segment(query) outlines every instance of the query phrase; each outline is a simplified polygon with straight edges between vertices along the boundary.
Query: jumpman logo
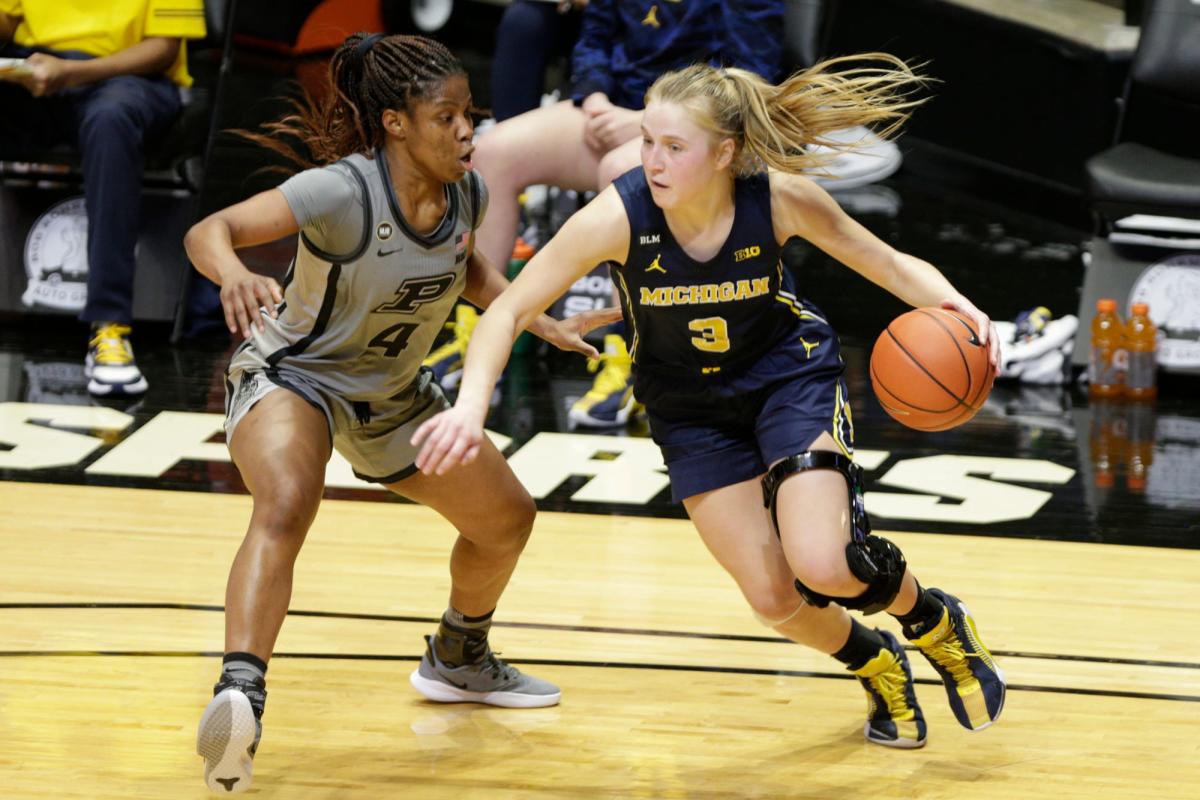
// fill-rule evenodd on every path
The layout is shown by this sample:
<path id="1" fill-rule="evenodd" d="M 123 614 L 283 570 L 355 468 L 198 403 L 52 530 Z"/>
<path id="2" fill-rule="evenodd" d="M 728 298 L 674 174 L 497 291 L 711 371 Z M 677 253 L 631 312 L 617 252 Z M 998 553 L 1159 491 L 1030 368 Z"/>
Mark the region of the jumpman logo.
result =
<path id="1" fill-rule="evenodd" d="M 811 358 L 811 351 L 815 349 L 819 346 L 820 342 L 816 342 L 810 343 L 802 337 L 799 337 L 799 341 L 805 349 L 806 355 L 806 359 Z"/>
<path id="2" fill-rule="evenodd" d="M 664 267 L 661 266 L 660 262 L 661 254 L 656 254 L 655 258 L 649 266 L 645 270 L 645 272 L 658 271 L 664 274 L 667 272 Z"/>

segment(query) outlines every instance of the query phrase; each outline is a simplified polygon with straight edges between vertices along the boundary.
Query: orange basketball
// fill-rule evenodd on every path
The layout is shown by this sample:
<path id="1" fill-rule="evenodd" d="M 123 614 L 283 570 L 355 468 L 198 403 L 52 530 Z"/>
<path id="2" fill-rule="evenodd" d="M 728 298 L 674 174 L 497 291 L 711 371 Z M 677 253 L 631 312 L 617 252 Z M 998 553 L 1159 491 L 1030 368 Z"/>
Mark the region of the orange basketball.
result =
<path id="1" fill-rule="evenodd" d="M 939 431 L 953 428 L 971 419 L 983 404 L 992 388 L 995 372 L 989 361 L 989 348 L 981 344 L 973 322 L 959 312 L 936 308 L 921 308 L 906 313 L 892 321 L 876 341 L 870 360 L 871 380 L 877 399 L 889 415 L 906 426 L 923 431 Z"/>

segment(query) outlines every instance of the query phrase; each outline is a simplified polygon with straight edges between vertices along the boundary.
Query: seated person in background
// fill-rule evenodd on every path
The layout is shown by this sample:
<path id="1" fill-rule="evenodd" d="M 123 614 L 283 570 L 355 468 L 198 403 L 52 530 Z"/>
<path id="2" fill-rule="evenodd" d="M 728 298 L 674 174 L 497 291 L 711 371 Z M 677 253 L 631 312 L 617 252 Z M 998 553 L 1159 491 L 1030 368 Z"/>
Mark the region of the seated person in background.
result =
<path id="1" fill-rule="evenodd" d="M 49 146 L 67 143 L 81 152 L 88 227 L 88 292 L 81 319 L 92 324 L 86 363 L 90 393 L 103 396 L 143 394 L 148 384 L 135 363 L 129 340 L 133 298 L 134 250 L 138 235 L 144 146 L 166 131 L 181 109 L 180 88 L 190 85 L 183 40 L 205 36 L 203 0 L 0 0 L 0 57 L 24 58 L 26 69 L 0 74 L 0 157 L 15 161 Z"/>
<path id="2" fill-rule="evenodd" d="M 579 35 L 581 9 L 587 5 L 587 0 L 514 0 L 506 7 L 497 30 L 495 55 L 492 66 L 492 114 L 497 123 L 539 107 L 545 86 L 547 69 L 552 59 L 556 61 L 569 55 Z"/>
<path id="3" fill-rule="evenodd" d="M 640 162 L 641 118 L 645 92 L 661 73 L 699 62 L 747 69 L 773 81 L 782 67 L 783 0 L 658 2 L 622 0 L 591 0 L 583 10 L 581 33 L 572 56 L 572 87 L 569 100 L 524 113 L 500 123 L 479 138 L 473 161 L 490 190 L 490 211 L 477 232 L 476 246 L 494 266 L 507 264 L 516 239 L 520 213 L 518 196 L 529 185 L 545 184 L 581 192 L 600 190 Z M 605 339 L 604 367 L 591 390 L 570 412 L 572 423 L 599 427 L 624 424 L 634 406 L 623 323 L 619 323 Z M 461 306 L 456 310 L 453 339 L 425 360 L 444 387 L 455 387 L 476 315 L 470 307 Z"/>

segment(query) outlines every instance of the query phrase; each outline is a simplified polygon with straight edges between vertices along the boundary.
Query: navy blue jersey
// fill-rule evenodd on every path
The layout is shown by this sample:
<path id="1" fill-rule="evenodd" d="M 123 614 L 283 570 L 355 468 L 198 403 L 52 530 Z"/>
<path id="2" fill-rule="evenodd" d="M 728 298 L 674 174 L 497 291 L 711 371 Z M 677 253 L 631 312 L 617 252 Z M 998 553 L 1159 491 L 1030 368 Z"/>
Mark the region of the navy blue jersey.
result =
<path id="1" fill-rule="evenodd" d="M 712 383 L 727 383 L 797 332 L 800 321 L 810 315 L 794 294 L 790 275 L 783 269 L 772 223 L 769 180 L 765 173 L 735 180 L 734 219 L 728 238 L 715 256 L 704 264 L 691 259 L 674 239 L 659 208 L 652 198 L 641 166 L 621 176 L 615 183 L 630 222 L 630 249 L 623 265 L 613 268 L 629 330 L 631 355 L 634 361 L 635 395 L 652 408 L 661 399 L 696 391 L 703 396 Z"/>

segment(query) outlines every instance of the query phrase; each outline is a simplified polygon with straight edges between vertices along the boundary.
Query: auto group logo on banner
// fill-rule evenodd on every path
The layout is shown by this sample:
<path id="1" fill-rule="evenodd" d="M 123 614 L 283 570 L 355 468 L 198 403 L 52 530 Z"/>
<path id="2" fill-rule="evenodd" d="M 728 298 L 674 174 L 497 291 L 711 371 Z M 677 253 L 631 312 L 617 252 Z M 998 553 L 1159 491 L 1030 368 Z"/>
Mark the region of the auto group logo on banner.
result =
<path id="1" fill-rule="evenodd" d="M 88 264 L 87 257 L 87 220 L 84 197 L 76 197 L 56 203 L 39 216 L 29 232 L 25 245 L 24 259 L 28 280 L 27 287 L 21 298 L 22 304 L 29 308 L 47 308 L 60 311 L 77 312 L 82 310 L 86 302 Z"/>
<path id="2" fill-rule="evenodd" d="M 1135 283 L 1129 297 L 1129 303 L 1142 302 L 1149 304 L 1149 316 L 1160 330 L 1158 362 L 1163 368 L 1187 371 L 1200 371 L 1200 253 L 1187 253 L 1169 257 L 1153 264 L 1144 270 Z"/>

